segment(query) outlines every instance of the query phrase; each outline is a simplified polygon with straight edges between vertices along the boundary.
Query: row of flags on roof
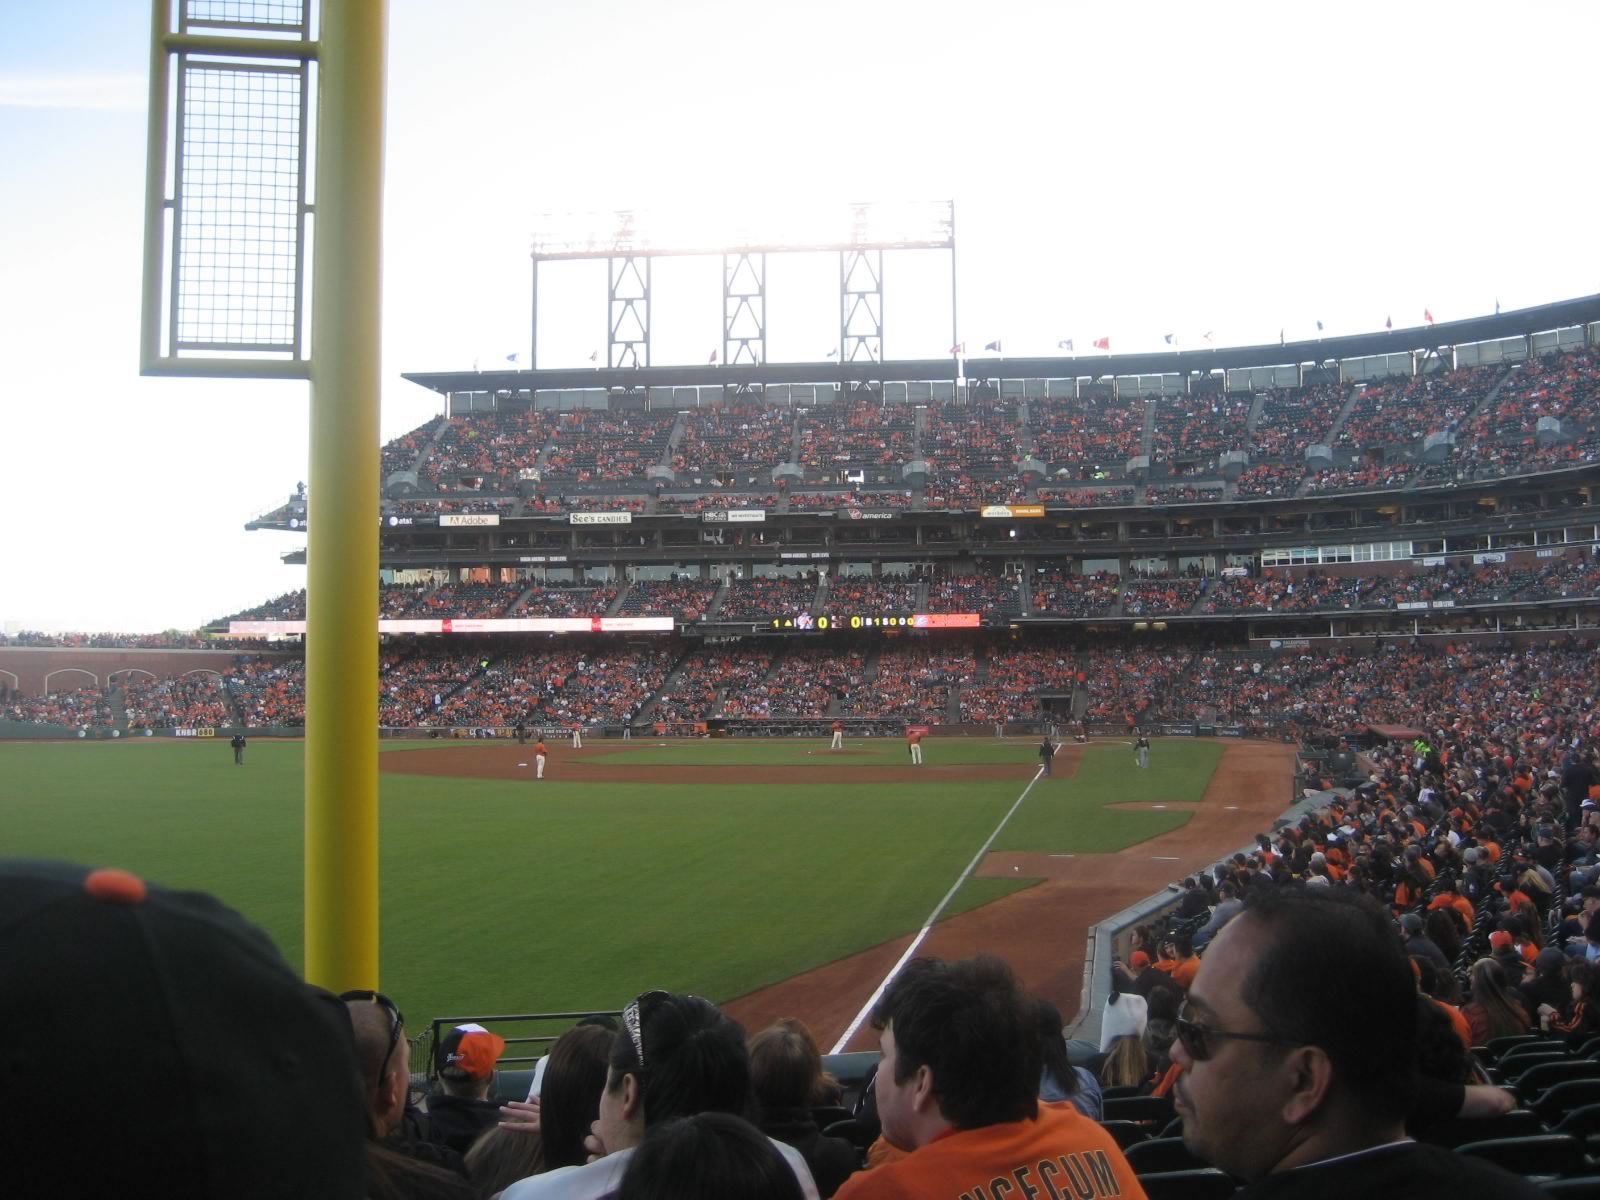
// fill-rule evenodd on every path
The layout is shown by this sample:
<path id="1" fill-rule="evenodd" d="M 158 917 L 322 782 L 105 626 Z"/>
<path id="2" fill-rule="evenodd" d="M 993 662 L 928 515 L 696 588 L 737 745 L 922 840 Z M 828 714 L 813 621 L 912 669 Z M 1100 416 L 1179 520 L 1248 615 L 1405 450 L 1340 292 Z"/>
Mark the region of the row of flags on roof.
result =
<path id="1" fill-rule="evenodd" d="M 1111 337 L 1107 335 L 1095 338 L 1089 343 L 1094 350 L 1109 353 L 1111 349 Z M 983 344 L 983 351 L 1003 355 L 1003 338 L 997 338 Z M 1185 344 L 1175 332 L 1163 333 L 1163 344 L 1176 349 Z M 1057 350 L 1075 354 L 1075 338 L 1064 338 L 1057 341 Z M 967 354 L 965 341 L 952 345 L 948 353 L 953 357 L 962 358 Z M 1436 323 L 1430 308 L 1424 307 L 1422 314 L 1423 322 L 1430 327 Z M 1208 345 L 1213 344 L 1214 331 L 1206 330 L 1198 339 Z M 719 362 L 720 351 L 713 348 L 708 359 L 708 366 Z M 505 354 L 505 361 L 514 365 L 520 361 L 520 353 Z M 588 355 L 589 363 L 598 364 L 599 352 L 597 348 Z M 1391 314 L 1386 316 L 1384 326 L 1385 330 L 1393 330 L 1394 324 Z M 835 347 L 828 350 L 825 357 L 831 359 L 839 357 L 839 349 Z M 1324 321 L 1319 319 L 1314 322 L 1319 335 L 1325 331 Z M 1286 328 L 1280 328 L 1280 345 L 1286 341 Z M 1495 314 L 1499 315 L 1501 308 L 1498 298 L 1495 302 Z M 473 371 L 479 370 L 475 359 Z"/>

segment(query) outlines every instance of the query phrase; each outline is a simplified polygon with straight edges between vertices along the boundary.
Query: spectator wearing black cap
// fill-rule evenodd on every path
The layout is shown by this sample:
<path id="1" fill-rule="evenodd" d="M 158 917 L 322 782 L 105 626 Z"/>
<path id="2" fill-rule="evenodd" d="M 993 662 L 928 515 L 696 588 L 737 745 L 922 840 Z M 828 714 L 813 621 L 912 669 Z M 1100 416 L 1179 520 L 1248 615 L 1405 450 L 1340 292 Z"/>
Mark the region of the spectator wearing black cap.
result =
<path id="1" fill-rule="evenodd" d="M 1446 972 L 1450 971 L 1450 962 L 1441 948 L 1425 935 L 1423 919 L 1415 913 L 1406 913 L 1401 917 L 1399 922 L 1406 951 L 1409 956 L 1425 958 L 1434 965 L 1437 970 Z"/>
<path id="2" fill-rule="evenodd" d="M 7 1084 L 0 1088 L 0 1124 L 12 1137 L 11 1153 L 0 1155 L 0 1194 L 9 1198 L 130 1195 L 273 1200 L 296 1196 L 354 1200 L 367 1194 L 366 1119 L 349 1019 L 335 998 L 308 986 L 288 967 L 264 933 L 206 894 L 168 891 L 125 872 L 34 861 L 0 860 L 0 957 L 6 972 L 0 991 L 0 1055 Z M 100 1119 L 87 1143 L 85 1104 L 91 1102 Z"/>
<path id="3" fill-rule="evenodd" d="M 500 1116 L 498 1104 L 488 1099 L 498 1060 L 506 1045 L 504 1039 L 474 1022 L 453 1028 L 440 1043 L 437 1058 L 440 1088 L 427 1099 L 427 1138 L 464 1155 L 481 1133 L 496 1126 Z"/>

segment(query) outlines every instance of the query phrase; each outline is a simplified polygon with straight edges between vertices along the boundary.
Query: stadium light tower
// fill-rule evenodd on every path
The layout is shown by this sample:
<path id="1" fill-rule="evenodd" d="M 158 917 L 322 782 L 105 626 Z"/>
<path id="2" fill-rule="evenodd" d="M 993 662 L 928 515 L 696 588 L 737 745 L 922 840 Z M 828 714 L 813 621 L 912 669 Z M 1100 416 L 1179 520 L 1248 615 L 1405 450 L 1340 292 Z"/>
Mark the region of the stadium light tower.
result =
<path id="1" fill-rule="evenodd" d="M 333 990 L 378 986 L 377 626 L 380 271 L 386 0 L 153 0 L 141 349 L 143 374 L 310 380 L 311 387 L 308 549 L 305 858 L 305 974 L 310 981 Z"/>

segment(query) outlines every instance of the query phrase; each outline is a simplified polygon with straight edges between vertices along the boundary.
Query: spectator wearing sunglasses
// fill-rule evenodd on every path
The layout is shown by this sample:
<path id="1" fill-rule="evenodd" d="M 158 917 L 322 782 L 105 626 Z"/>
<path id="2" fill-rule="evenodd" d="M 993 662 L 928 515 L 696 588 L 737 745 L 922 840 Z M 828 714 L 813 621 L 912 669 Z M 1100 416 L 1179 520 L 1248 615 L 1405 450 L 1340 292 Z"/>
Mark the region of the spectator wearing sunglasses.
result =
<path id="1" fill-rule="evenodd" d="M 878 1113 L 886 1141 L 907 1155 L 850 1177 L 836 1193 L 838 1200 L 958 1199 L 996 1181 L 1019 1197 L 1033 1195 L 1142 1198 L 1144 1193 L 1111 1135 L 1068 1103 L 1039 1105 L 1042 1059 L 1029 1002 L 1008 966 L 996 958 L 982 957 L 950 963 L 934 958 L 913 959 L 895 978 L 871 1013 L 884 1052 L 875 1079 Z"/>
<path id="2" fill-rule="evenodd" d="M 1413 973 L 1386 911 L 1369 899 L 1334 889 L 1284 888 L 1262 892 L 1216 937 L 1194 980 L 1171 1053 L 1181 1072 L 1173 1091 L 1188 1148 L 1221 1169 L 1250 1181 L 1237 1200 L 1259 1200 L 1363 1193 L 1443 1200 L 1463 1196 L 1492 1200 L 1539 1197 L 1540 1189 L 1500 1169 L 1407 1139 L 1404 1124 L 1417 1092 L 1418 1011 Z"/>
<path id="3" fill-rule="evenodd" d="M 751 1072 L 743 1029 L 704 998 L 652 990 L 641 995 L 623 1009 L 622 1028 L 613 1038 L 605 1086 L 587 1144 L 594 1161 L 546 1172 L 512 1185 L 502 1193 L 502 1200 L 596 1200 L 617 1191 L 630 1160 L 649 1131 L 678 1119 L 712 1111 L 744 1116 L 751 1103 Z M 819 1200 L 815 1182 L 801 1155 L 794 1148 L 773 1142 L 794 1175 L 804 1200 Z"/>

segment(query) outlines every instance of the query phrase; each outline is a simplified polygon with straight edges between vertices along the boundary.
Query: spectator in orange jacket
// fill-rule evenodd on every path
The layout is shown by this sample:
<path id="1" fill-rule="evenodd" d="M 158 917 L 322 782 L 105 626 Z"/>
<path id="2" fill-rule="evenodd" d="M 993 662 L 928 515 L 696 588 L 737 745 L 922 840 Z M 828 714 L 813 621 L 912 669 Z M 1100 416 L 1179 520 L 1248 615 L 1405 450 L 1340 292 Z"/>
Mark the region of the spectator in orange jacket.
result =
<path id="1" fill-rule="evenodd" d="M 995 958 L 983 957 L 951 963 L 927 958 L 914 960 L 896 977 L 872 1013 L 883 1048 L 875 1085 L 884 1139 L 910 1154 L 851 1177 L 837 1192 L 838 1200 L 955 1200 L 972 1192 L 974 1179 L 1014 1181 L 1017 1195 L 1088 1195 L 1139 1198 L 1145 1194 L 1112 1136 L 1067 1103 L 1041 1106 L 1037 1099 L 1041 1068 L 1038 1048 L 1027 1019 L 1029 1003 L 1008 966 Z"/>

